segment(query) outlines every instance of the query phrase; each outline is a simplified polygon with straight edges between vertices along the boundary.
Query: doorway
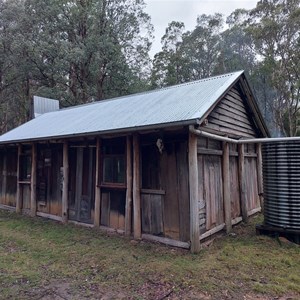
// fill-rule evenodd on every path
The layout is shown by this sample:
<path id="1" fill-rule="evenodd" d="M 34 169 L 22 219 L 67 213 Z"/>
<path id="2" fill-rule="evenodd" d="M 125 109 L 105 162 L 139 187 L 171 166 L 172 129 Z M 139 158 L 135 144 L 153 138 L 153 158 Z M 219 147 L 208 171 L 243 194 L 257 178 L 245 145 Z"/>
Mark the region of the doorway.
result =
<path id="1" fill-rule="evenodd" d="M 85 223 L 93 223 L 94 215 L 94 202 L 95 180 L 95 156 L 96 152 L 94 146 L 72 146 L 69 150 L 69 179 L 70 177 L 69 186 L 69 219 Z"/>

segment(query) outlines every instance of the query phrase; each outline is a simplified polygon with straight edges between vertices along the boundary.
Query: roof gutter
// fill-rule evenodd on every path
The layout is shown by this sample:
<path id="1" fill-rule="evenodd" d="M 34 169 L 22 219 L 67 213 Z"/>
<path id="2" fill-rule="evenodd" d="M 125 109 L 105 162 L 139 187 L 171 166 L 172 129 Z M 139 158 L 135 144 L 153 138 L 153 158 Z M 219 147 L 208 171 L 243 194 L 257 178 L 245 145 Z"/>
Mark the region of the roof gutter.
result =
<path id="1" fill-rule="evenodd" d="M 300 141 L 300 137 L 291 137 L 271 138 L 262 138 L 244 139 L 240 139 L 238 140 L 213 134 L 202 130 L 196 129 L 191 126 L 189 128 L 190 132 L 191 132 L 199 136 L 203 136 L 209 138 L 217 140 L 231 143 L 236 144 L 249 144 L 262 143 L 279 142 Z"/>

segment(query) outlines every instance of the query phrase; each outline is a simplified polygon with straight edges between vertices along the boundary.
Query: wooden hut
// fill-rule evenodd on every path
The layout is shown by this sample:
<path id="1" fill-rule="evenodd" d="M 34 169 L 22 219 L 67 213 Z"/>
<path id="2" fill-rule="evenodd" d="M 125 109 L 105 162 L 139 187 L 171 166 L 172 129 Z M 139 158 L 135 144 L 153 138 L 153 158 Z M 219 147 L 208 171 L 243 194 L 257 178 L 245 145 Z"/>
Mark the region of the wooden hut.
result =
<path id="1" fill-rule="evenodd" d="M 268 136 L 268 132 L 248 83 L 242 71 L 240 71 L 144 93 L 102 101 L 46 113 L 1 136 L 0 141 L 0 207 L 67 222 L 74 222 L 123 232 L 137 239 L 147 239 L 187 248 L 194 252 L 199 250 L 201 240 L 225 228 L 229 233 L 232 226 L 260 209 L 261 180 L 260 147 L 219 141 L 216 137 L 227 137 L 237 140 Z"/>

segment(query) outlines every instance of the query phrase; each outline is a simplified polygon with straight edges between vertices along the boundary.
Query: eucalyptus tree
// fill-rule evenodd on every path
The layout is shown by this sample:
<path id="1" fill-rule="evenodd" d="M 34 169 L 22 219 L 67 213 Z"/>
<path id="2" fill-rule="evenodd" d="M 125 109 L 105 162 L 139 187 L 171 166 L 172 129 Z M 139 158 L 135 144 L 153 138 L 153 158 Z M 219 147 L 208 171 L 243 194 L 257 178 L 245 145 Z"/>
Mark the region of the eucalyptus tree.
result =
<path id="1" fill-rule="evenodd" d="M 245 19 L 248 15 L 248 11 L 241 9 L 237 9 L 227 18 L 226 23 L 228 27 L 227 29 L 221 32 L 220 36 L 219 47 L 219 51 L 218 62 L 215 69 L 214 73 L 223 73 L 230 72 L 238 70 L 247 70 L 247 73 L 251 75 L 255 71 L 257 63 L 256 53 L 253 48 L 253 42 L 251 37 L 246 31 L 246 26 L 244 25 Z"/>
<path id="2" fill-rule="evenodd" d="M 151 45 L 153 27 L 150 22 L 150 18 L 144 11 L 145 3 L 141 0 L 12 0 L 8 1 L 0 0 L 0 89 L 1 121 L 2 131 L 9 129 L 6 125 L 9 115 L 15 116 L 10 127 L 28 120 L 32 95 L 36 94 L 47 97 L 60 99 L 65 106 L 94 101 L 139 91 L 147 86 L 150 64 L 148 53 Z M 7 108 L 9 113 L 5 113 L 3 107 Z"/>
<path id="3" fill-rule="evenodd" d="M 24 19 L 24 4 L 22 0 L 16 0 L 6 1 L 0 0 L 0 131 L 6 131 L 17 124 L 20 124 L 28 119 L 28 113 L 29 109 L 28 102 L 25 100 L 29 82 L 27 74 L 28 74 L 28 61 L 22 58 L 26 52 L 22 45 L 23 36 L 20 31 L 21 25 Z"/>
<path id="4" fill-rule="evenodd" d="M 276 92 L 273 96 L 271 107 L 277 123 L 281 130 L 288 136 L 292 136 L 297 135 L 300 109 L 299 103 L 300 99 L 300 53 L 299 49 L 300 43 L 300 0 L 263 0 L 258 2 L 256 8 L 250 11 L 248 20 L 246 22 L 248 32 L 253 39 L 258 58 L 262 63 L 269 76 L 269 80 Z"/>
<path id="5" fill-rule="evenodd" d="M 220 53 L 220 35 L 222 31 L 223 27 L 224 20 L 222 14 L 217 13 L 213 15 L 207 15 L 203 14 L 198 17 L 196 26 L 194 30 L 185 34 L 183 40 L 183 56 L 188 62 L 189 73 L 189 77 L 191 80 L 195 80 L 211 76 L 214 72 Z"/>
<path id="6" fill-rule="evenodd" d="M 154 65 L 152 73 L 152 86 L 164 86 L 199 79 L 213 75 L 218 62 L 218 58 L 220 54 L 220 35 L 224 21 L 222 14 L 208 15 L 203 14 L 198 17 L 196 27 L 191 31 L 184 31 L 184 23 L 172 21 L 167 28 L 165 34 L 162 38 L 162 51 L 155 55 L 154 60 Z"/>
<path id="7" fill-rule="evenodd" d="M 144 5 L 143 1 L 125 0 L 72 0 L 55 0 L 49 8 L 45 10 L 47 0 L 27 0 L 27 8 L 34 21 L 33 27 L 38 31 L 38 41 L 40 50 L 46 54 L 48 67 L 52 77 L 59 73 L 59 76 L 53 82 L 60 85 L 65 95 L 65 100 L 71 104 L 82 103 L 128 93 L 135 80 L 145 78 L 143 73 L 149 60 L 148 53 L 151 42 L 152 27 L 149 16 L 143 12 Z M 56 72 L 56 66 L 61 72 Z M 39 59 L 44 62 L 44 57 Z M 45 41 L 41 38 L 45 37 Z M 52 69 L 53 63 L 55 67 Z"/>
<path id="8" fill-rule="evenodd" d="M 165 33 L 161 39 L 162 47 L 162 51 L 161 51 L 155 55 L 154 59 L 151 79 L 153 87 L 170 85 L 179 83 L 183 82 L 187 80 L 186 75 L 184 71 L 186 66 L 186 62 L 182 56 L 182 42 L 185 26 L 183 22 L 172 21 L 168 26 L 165 31 Z"/>

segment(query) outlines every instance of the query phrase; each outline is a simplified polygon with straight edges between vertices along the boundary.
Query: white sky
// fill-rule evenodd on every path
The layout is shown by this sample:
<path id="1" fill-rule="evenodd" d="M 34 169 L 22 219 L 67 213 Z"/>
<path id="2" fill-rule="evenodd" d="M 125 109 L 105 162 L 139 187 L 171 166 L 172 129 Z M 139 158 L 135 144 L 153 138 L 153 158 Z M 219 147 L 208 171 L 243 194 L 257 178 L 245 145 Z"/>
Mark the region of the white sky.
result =
<path id="1" fill-rule="evenodd" d="M 146 4 L 145 12 L 151 16 L 152 24 L 154 25 L 155 33 L 154 31 L 155 38 L 150 53 L 151 57 L 162 49 L 160 41 L 165 32 L 165 30 L 169 23 L 173 21 L 182 21 L 185 25 L 185 30 L 191 30 L 195 28 L 197 15 L 208 14 L 221 13 L 226 16 L 230 15 L 235 9 L 240 8 L 251 9 L 255 7 L 258 0 L 231 0 L 227 1 L 223 0 L 155 0 L 144 0 Z"/>

